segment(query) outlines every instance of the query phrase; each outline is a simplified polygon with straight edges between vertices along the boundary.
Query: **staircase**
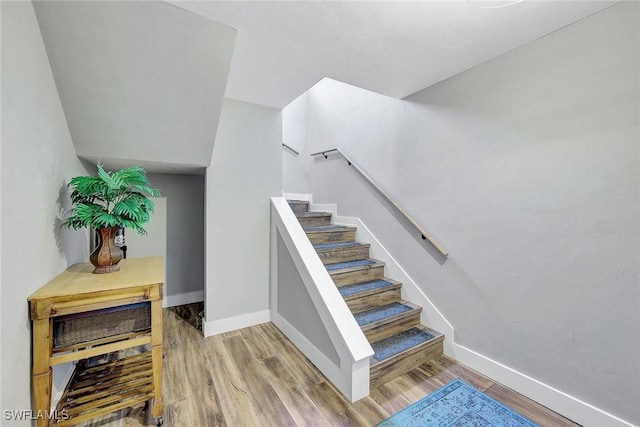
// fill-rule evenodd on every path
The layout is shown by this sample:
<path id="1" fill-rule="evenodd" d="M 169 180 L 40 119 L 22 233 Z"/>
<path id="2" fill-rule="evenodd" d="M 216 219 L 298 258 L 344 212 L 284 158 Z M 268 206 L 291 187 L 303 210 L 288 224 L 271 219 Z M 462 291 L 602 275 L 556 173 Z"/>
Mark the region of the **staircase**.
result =
<path id="1" fill-rule="evenodd" d="M 356 227 L 332 224 L 331 220 L 332 214 L 327 212 L 310 212 L 308 201 L 288 200 L 289 204 L 302 226 L 319 256 L 375 352 L 370 361 L 370 388 L 375 388 L 423 364 L 429 360 L 442 355 L 444 335 L 421 324 L 420 319 L 422 308 L 400 298 L 402 283 L 386 277 L 384 273 L 385 263 L 369 257 L 370 244 L 356 241 Z"/>

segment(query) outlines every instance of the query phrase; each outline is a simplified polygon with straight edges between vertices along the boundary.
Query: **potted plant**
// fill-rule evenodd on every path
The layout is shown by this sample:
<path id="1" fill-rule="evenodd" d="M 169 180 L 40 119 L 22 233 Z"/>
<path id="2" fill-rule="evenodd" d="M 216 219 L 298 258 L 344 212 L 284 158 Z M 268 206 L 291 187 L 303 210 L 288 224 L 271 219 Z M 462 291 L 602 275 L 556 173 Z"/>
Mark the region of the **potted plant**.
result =
<path id="1" fill-rule="evenodd" d="M 67 228 L 78 229 L 86 227 L 91 227 L 95 229 L 99 237 L 100 242 L 90 256 L 91 263 L 96 266 L 93 273 L 107 273 L 119 270 L 118 263 L 122 258 L 122 251 L 115 245 L 115 235 L 119 228 L 132 228 L 142 235 L 147 234 L 143 226 L 148 222 L 154 207 L 153 203 L 147 196 L 160 196 L 159 190 L 150 187 L 145 170 L 139 166 L 127 167 L 115 172 L 106 172 L 99 161 L 97 165 L 98 171 L 97 176 L 80 176 L 72 178 L 68 185 L 71 190 L 70 196 L 73 205 L 63 223 Z"/>

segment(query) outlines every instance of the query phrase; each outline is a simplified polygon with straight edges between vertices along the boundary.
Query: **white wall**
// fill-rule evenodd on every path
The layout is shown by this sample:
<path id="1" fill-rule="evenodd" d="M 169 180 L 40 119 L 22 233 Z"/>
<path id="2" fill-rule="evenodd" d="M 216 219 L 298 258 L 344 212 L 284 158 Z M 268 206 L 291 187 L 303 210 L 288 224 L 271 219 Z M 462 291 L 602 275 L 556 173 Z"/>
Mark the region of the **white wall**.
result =
<path id="1" fill-rule="evenodd" d="M 70 207 L 65 185 L 73 176 L 86 175 L 87 171 L 76 157 L 31 2 L 2 2 L 2 130 L 2 166 L 1 170 L 2 208 L 1 239 L 2 251 L 1 268 L 2 386 L 1 406 L 3 410 L 31 410 L 30 372 L 31 350 L 30 320 L 27 297 L 33 292 L 71 265 L 88 259 L 88 235 L 86 231 L 71 232 L 58 228 L 64 211 Z M 31 425 L 25 422 L 9 422 L 13 425 Z"/>
<path id="2" fill-rule="evenodd" d="M 340 366 L 340 356 L 337 351 L 307 289 L 285 244 L 280 233 L 277 233 L 277 258 L 277 305 L 278 309 L 277 313 L 303 336 L 328 359 L 336 366 Z"/>
<path id="3" fill-rule="evenodd" d="M 282 133 L 281 110 L 225 99 L 211 162 L 206 175 L 206 248 L 205 335 L 269 320 L 269 265 L 270 197 L 282 195 L 282 156 L 281 149 Z"/>
<path id="4" fill-rule="evenodd" d="M 167 285 L 165 289 L 165 303 L 171 306 L 203 300 L 204 296 L 205 246 L 204 219 L 205 177 L 201 175 L 147 174 L 152 186 L 160 189 L 162 196 L 167 197 L 167 228 L 166 232 L 167 252 L 166 264 L 167 274 Z"/>
<path id="5" fill-rule="evenodd" d="M 638 2 L 625 2 L 422 91 L 405 100 L 396 100 L 326 80 L 312 89 L 308 95 L 309 151 L 316 151 L 335 145 L 343 148 L 428 231 L 448 249 L 452 256 L 443 264 L 426 245 L 341 159 L 315 159 L 309 175 L 315 203 L 337 203 L 341 215 L 360 216 L 456 328 L 455 341 L 492 359 L 629 422 L 640 423 L 640 380 L 637 366 L 640 349 L 639 271 L 640 201 L 638 49 Z"/>
<path id="6" fill-rule="evenodd" d="M 35 2 L 35 7 L 58 90 L 78 155 L 94 162 L 100 160 L 110 168 L 119 168 L 133 160 L 150 171 L 165 170 L 169 164 L 185 170 L 208 166 L 223 100 L 236 37 L 235 29 L 170 4 L 158 1 L 87 1 L 49 2 Z"/>
<path id="7" fill-rule="evenodd" d="M 162 256 L 166 264 L 167 240 L 167 201 L 166 197 L 155 197 L 151 198 L 154 204 L 154 211 L 149 221 L 143 226 L 147 234 L 141 235 L 130 229 L 126 230 L 125 237 L 125 243 L 127 247 L 126 258 L 136 258 L 156 256 Z M 164 292 L 166 293 L 166 286 Z"/>
<path id="8" fill-rule="evenodd" d="M 167 254 L 167 197 L 153 197 L 154 211 L 149 221 L 144 226 L 147 233 L 144 235 L 140 235 L 135 231 L 131 229 L 126 230 L 125 237 L 125 243 L 127 248 L 126 255 L 127 258 L 138 258 L 156 256 L 162 257 L 164 261 L 164 272 L 165 280 L 163 286 L 163 306 L 168 306 L 169 297 L 168 296 L 169 291 L 173 289 L 173 282 L 169 279 L 168 274 L 169 270 Z"/>
<path id="9" fill-rule="evenodd" d="M 283 178 L 283 191 L 290 193 L 310 193 L 309 172 L 309 167 L 312 160 L 309 156 L 307 136 L 307 93 L 305 93 L 293 101 L 282 110 L 283 132 L 283 142 L 300 153 L 297 155 L 284 147 L 282 150 Z"/>

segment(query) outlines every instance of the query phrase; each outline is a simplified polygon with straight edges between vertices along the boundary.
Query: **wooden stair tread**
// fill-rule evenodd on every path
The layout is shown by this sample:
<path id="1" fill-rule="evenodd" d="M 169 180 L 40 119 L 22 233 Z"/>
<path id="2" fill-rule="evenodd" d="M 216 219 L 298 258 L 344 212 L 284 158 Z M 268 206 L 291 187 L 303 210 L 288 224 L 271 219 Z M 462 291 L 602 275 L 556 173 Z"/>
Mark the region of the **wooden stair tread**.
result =
<path id="1" fill-rule="evenodd" d="M 378 370 L 383 369 L 387 366 L 394 363 L 405 356 L 421 351 L 425 348 L 444 341 L 444 334 L 422 325 L 418 325 L 409 329 L 371 344 L 376 353 L 370 357 L 370 368 Z M 396 348 L 390 350 L 390 355 L 387 357 L 381 354 L 383 348 L 389 348 L 389 346 L 395 346 Z M 427 333 L 430 337 L 423 335 L 427 340 L 415 340 L 420 333 Z M 411 345 L 413 341 L 418 341 L 418 345 Z M 379 357 L 379 361 L 376 357 Z"/>
<path id="2" fill-rule="evenodd" d="M 324 212 L 310 211 L 306 210 L 308 211 L 295 212 L 297 218 L 299 222 L 303 228 L 331 225 L 332 213 L 330 212 Z"/>
<path id="3" fill-rule="evenodd" d="M 325 266 L 330 275 L 334 275 L 346 273 L 356 271 L 365 270 L 373 268 L 384 267 L 385 263 L 382 261 L 371 258 L 364 259 L 344 262 L 329 264 Z"/>
<path id="4" fill-rule="evenodd" d="M 402 284 L 399 282 L 382 276 L 379 278 L 364 280 L 342 286 L 338 286 L 338 290 L 352 313 L 355 314 L 363 312 L 379 306 L 401 301 L 401 290 Z"/>
<path id="5" fill-rule="evenodd" d="M 306 234 L 321 233 L 341 231 L 355 231 L 356 227 L 352 226 L 348 226 L 335 224 L 329 224 L 331 225 L 312 226 L 303 228 Z"/>
<path id="6" fill-rule="evenodd" d="M 329 212 L 305 211 L 307 212 L 298 213 L 297 212 L 296 217 L 301 218 L 310 218 L 327 217 L 331 217 L 333 213 Z"/>
<path id="7" fill-rule="evenodd" d="M 354 241 L 356 237 L 356 228 L 357 227 L 333 224 L 305 226 L 302 227 L 310 241 L 313 245 L 322 243 L 341 242 Z"/>
<path id="8" fill-rule="evenodd" d="M 373 280 L 340 287 L 339 291 L 345 300 L 348 300 L 378 293 L 387 290 L 399 288 L 403 285 L 399 282 L 386 277 L 381 279 Z"/>
<path id="9" fill-rule="evenodd" d="M 375 388 L 432 359 L 442 355 L 444 335 L 421 324 L 420 319 L 422 307 L 401 299 L 402 283 L 384 276 L 385 262 L 369 257 L 371 245 L 356 240 L 357 227 L 332 223 L 332 214 L 328 212 L 317 212 L 309 211 L 309 203 L 304 201 L 288 201 L 318 255 L 373 349 L 375 353 L 370 359 L 370 387 Z"/>
<path id="10" fill-rule="evenodd" d="M 313 245 L 314 249 L 319 253 L 338 250 L 343 249 L 351 249 L 357 247 L 370 247 L 370 243 L 364 243 L 356 241 L 348 241 L 344 242 L 340 242 L 322 243 Z"/>
<path id="11" fill-rule="evenodd" d="M 409 316 L 419 315 L 423 311 L 421 307 L 406 301 L 403 300 L 380 306 L 358 313 L 354 315 L 359 326 L 365 331 L 369 329 L 375 328 L 381 325 L 393 322 L 401 318 Z"/>
<path id="12" fill-rule="evenodd" d="M 353 232 L 353 237 L 346 238 L 339 241 L 327 241 L 328 239 L 321 243 L 316 243 L 314 247 L 323 264 L 328 265 L 369 258 L 370 254 L 370 244 L 355 241 L 355 232 Z"/>
<path id="13" fill-rule="evenodd" d="M 287 200 L 288 203 L 292 211 L 297 215 L 308 211 L 308 207 L 309 203 L 308 201 L 294 200 Z"/>

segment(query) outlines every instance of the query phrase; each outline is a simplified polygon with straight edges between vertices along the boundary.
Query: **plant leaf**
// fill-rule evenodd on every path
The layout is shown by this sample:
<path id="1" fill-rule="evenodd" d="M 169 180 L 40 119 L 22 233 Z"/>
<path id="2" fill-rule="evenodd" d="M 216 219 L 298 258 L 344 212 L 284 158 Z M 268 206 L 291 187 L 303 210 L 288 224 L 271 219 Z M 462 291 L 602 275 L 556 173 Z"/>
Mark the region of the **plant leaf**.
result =
<path id="1" fill-rule="evenodd" d="M 74 206 L 62 224 L 67 227 L 76 229 L 86 227 L 100 228 L 105 227 L 122 226 L 136 230 L 139 234 L 143 235 L 147 233 L 142 226 L 149 221 L 150 215 L 154 209 L 154 203 L 146 196 L 160 196 L 160 191 L 150 186 L 144 169 L 139 166 L 132 166 L 113 172 L 105 170 L 101 162 L 97 162 L 97 176 L 81 176 L 72 178 L 67 186 L 71 189 L 70 196 Z"/>
<path id="2" fill-rule="evenodd" d="M 119 225 L 120 221 L 116 215 L 111 214 L 104 211 L 96 212 L 93 217 L 92 221 L 95 228 L 108 228 L 113 227 Z"/>

